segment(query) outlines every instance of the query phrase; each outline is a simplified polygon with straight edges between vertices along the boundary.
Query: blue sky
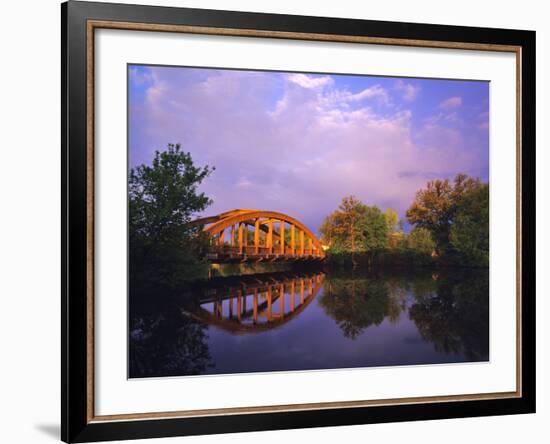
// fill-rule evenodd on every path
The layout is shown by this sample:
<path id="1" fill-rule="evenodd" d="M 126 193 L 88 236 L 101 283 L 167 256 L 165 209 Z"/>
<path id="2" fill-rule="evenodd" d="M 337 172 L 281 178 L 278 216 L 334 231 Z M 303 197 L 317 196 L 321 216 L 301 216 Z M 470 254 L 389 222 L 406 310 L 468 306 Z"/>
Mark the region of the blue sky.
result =
<path id="1" fill-rule="evenodd" d="M 325 74 L 316 74 L 129 65 L 128 69 L 129 115 L 129 162 L 131 167 L 151 161 L 155 150 L 163 150 L 168 143 L 181 143 L 197 164 L 215 166 L 216 170 L 200 188 L 215 201 L 205 214 L 212 214 L 236 208 L 255 208 L 279 211 L 298 218 L 315 231 L 327 214 L 335 209 L 344 195 L 354 195 L 366 204 L 379 206 L 383 210 L 391 206 L 403 217 L 417 190 L 434 178 L 452 178 L 460 171 L 489 181 L 489 82 Z"/>

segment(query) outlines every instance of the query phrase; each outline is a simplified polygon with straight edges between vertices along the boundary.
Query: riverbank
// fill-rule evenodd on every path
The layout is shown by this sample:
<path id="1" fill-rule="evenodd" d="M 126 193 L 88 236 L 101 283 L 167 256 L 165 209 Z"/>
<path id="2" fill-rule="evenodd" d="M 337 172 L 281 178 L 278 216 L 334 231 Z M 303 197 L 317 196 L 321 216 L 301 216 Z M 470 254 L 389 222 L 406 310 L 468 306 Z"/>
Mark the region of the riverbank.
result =
<path id="1" fill-rule="evenodd" d="M 209 266 L 207 279 L 222 277 L 243 276 L 251 275 L 287 272 L 305 271 L 315 269 L 321 269 L 324 267 L 318 262 L 313 263 L 301 262 L 261 262 L 243 263 L 221 264 L 210 264 Z"/>
<path id="2" fill-rule="evenodd" d="M 420 268 L 427 269 L 457 268 L 460 269 L 488 269 L 488 265 L 473 261 L 466 260 L 465 258 L 457 255 L 448 255 L 443 257 L 435 255 L 423 254 L 412 251 L 390 250 L 384 250 L 373 254 L 371 253 L 347 253 L 327 254 L 326 258 L 324 262 L 324 266 L 330 268 L 356 268 L 369 269 L 373 268 L 380 269 L 399 269 L 403 270 Z"/>

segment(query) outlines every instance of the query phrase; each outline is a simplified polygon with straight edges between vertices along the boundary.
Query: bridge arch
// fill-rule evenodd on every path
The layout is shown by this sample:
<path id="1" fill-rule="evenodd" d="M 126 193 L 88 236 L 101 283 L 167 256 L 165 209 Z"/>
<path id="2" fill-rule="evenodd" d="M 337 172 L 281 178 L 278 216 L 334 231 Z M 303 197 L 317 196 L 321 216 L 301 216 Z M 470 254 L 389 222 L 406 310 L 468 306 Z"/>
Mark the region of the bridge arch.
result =
<path id="1" fill-rule="evenodd" d="M 218 215 L 195 220 L 191 224 L 203 226 L 203 231 L 209 235 L 212 240 L 212 251 L 215 255 L 224 253 L 243 257 L 247 260 L 258 259 L 323 258 L 325 255 L 323 246 L 312 231 L 298 220 L 290 216 L 279 212 L 253 209 L 236 209 Z M 229 240 L 225 237 L 226 230 L 230 231 Z M 253 238 L 249 243 L 250 231 L 252 231 Z M 288 229 L 288 234 L 284 233 Z"/>

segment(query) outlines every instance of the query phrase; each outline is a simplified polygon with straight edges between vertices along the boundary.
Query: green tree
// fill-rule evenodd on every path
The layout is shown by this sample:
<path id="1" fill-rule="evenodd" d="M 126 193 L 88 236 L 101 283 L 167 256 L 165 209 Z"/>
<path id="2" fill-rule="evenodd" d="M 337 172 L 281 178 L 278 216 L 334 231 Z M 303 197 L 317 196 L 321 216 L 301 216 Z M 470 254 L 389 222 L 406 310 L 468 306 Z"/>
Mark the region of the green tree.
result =
<path id="1" fill-rule="evenodd" d="M 432 238 L 431 232 L 427 229 L 422 227 L 415 227 L 407 237 L 407 247 L 415 252 L 422 254 L 428 255 L 432 253 L 436 247 L 435 243 Z"/>
<path id="2" fill-rule="evenodd" d="M 129 179 L 129 229 L 131 276 L 142 272 L 153 273 L 165 280 L 171 278 L 176 270 L 181 278 L 189 277 L 197 273 L 205 265 L 200 259 L 201 250 L 204 246 L 200 227 L 188 226 L 194 214 L 207 208 L 213 202 L 203 193 L 198 191 L 198 186 L 214 170 L 208 166 L 202 167 L 195 166 L 190 154 L 182 151 L 180 145 L 169 144 L 165 152 L 156 151 L 151 166 L 144 164 L 130 170 Z"/>
<path id="3" fill-rule="evenodd" d="M 463 255 L 468 262 L 477 265 L 488 266 L 489 262 L 489 186 L 486 183 L 477 189 L 470 191 L 464 195 L 457 209 L 453 224 L 450 230 L 450 243 L 459 254 Z"/>
<path id="4" fill-rule="evenodd" d="M 359 220 L 363 209 L 362 203 L 353 196 L 349 196 L 343 198 L 338 210 L 332 214 L 331 220 L 333 225 L 332 228 L 335 240 L 335 246 L 341 249 L 345 249 L 353 253 L 359 251 L 359 247 L 362 232 L 358 225 Z"/>
<path id="5" fill-rule="evenodd" d="M 362 203 L 353 196 L 349 196 L 343 198 L 341 203 L 336 211 L 327 216 L 319 229 L 321 236 L 322 242 L 330 247 L 335 253 L 347 252 L 351 253 L 353 258 L 354 253 L 358 252 L 361 234 L 361 231 L 358 225 L 358 220 L 363 209 Z"/>
<path id="6" fill-rule="evenodd" d="M 386 220 L 388 235 L 388 247 L 394 249 L 400 244 L 404 237 L 403 228 L 403 224 L 399 217 L 398 213 L 392 208 L 388 208 L 384 214 Z"/>
<path id="7" fill-rule="evenodd" d="M 463 197 L 470 192 L 479 188 L 483 185 L 479 179 L 470 177 L 464 174 L 458 174 L 452 184 L 448 179 L 442 180 L 439 179 L 428 182 L 427 187 L 418 191 L 412 204 L 405 214 L 410 223 L 418 227 L 422 227 L 427 229 L 431 232 L 439 253 L 448 253 L 451 247 L 449 238 L 452 225 L 459 205 Z"/>
<path id="8" fill-rule="evenodd" d="M 388 227 L 386 219 L 384 215 L 378 207 L 365 205 L 358 222 L 358 226 L 361 231 L 361 247 L 363 251 L 374 253 L 386 248 L 388 237 Z"/>
<path id="9" fill-rule="evenodd" d="M 388 208 L 384 213 L 387 225 L 387 228 L 389 233 L 393 233 L 397 231 L 399 222 L 399 218 L 398 214 L 394 209 L 390 208 Z"/>
<path id="10" fill-rule="evenodd" d="M 323 243 L 329 246 L 331 253 L 350 253 L 355 266 L 355 253 L 368 253 L 372 255 L 386 246 L 388 229 L 384 214 L 375 206 L 371 207 L 364 204 L 351 195 L 343 199 L 338 209 L 326 217 L 319 230 Z"/>

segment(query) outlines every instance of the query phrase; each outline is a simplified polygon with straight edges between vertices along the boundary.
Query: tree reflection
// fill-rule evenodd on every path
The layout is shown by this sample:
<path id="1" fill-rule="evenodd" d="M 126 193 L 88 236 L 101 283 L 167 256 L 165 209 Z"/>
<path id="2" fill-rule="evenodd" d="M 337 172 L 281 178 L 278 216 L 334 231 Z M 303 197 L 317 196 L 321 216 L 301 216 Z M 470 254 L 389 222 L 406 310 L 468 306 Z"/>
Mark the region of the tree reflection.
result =
<path id="1" fill-rule="evenodd" d="M 369 336 L 357 341 L 350 347 L 359 358 L 365 352 L 361 345 L 384 341 L 384 346 L 392 347 L 390 357 L 381 356 L 377 362 L 367 364 L 452 362 L 487 360 L 489 355 L 489 289 L 488 272 L 481 270 L 459 271 L 451 269 L 411 273 L 397 272 L 393 274 L 375 273 L 319 273 L 254 275 L 214 280 L 179 291 L 170 288 L 144 287 L 131 295 L 129 325 L 129 375 L 134 378 L 201 374 L 223 370 L 224 361 L 223 344 L 235 342 L 233 338 L 239 336 L 236 347 L 246 357 L 238 363 L 242 371 L 248 371 L 248 359 L 255 359 L 257 353 L 270 356 L 269 351 L 263 344 L 250 346 L 255 338 L 265 338 L 267 347 L 274 331 L 286 340 L 280 342 L 285 348 L 293 345 L 297 336 L 307 339 L 302 345 L 318 347 L 317 341 L 322 341 L 323 352 L 331 355 L 330 365 L 335 368 L 339 366 L 338 355 L 324 333 L 329 333 L 339 339 L 341 333 L 334 333 L 334 321 L 345 338 L 355 340 L 369 328 Z M 301 361 L 289 353 L 289 369 L 299 366 Z M 290 332 L 303 331 L 302 335 L 285 336 L 284 326 L 292 325 Z M 281 353 L 275 353 L 272 358 L 276 367 L 281 359 Z M 208 327 L 213 325 L 216 333 L 208 337 Z M 209 349 L 209 341 L 219 346 L 212 346 L 214 358 Z M 448 359 L 438 354 L 453 354 Z"/>
<path id="2" fill-rule="evenodd" d="M 401 318 L 401 313 L 406 310 L 407 292 L 406 282 L 402 278 L 394 277 L 389 277 L 387 281 L 389 295 L 387 313 L 388 320 L 393 324 L 397 324 Z"/>
<path id="3" fill-rule="evenodd" d="M 207 342 L 207 326 L 193 318 L 185 312 L 170 304 L 163 304 L 162 309 L 146 310 L 132 313 L 130 318 L 129 353 L 129 374 L 131 378 L 165 376 L 194 375 L 203 373 L 207 367 L 212 366 L 212 361 Z M 159 294 L 149 296 L 154 299 Z"/>
<path id="4" fill-rule="evenodd" d="M 359 335 L 367 328 L 372 325 L 379 325 L 387 315 L 389 300 L 389 289 L 386 281 L 354 278 L 333 278 L 325 280 L 324 293 L 320 298 L 319 303 L 330 317 L 334 319 L 343 332 L 344 336 L 353 339 Z"/>
<path id="5" fill-rule="evenodd" d="M 487 360 L 489 352 L 489 326 L 488 273 L 483 270 L 450 273 L 446 271 L 422 273 L 413 276 L 409 275 L 382 276 L 372 275 L 362 276 L 350 275 L 327 276 L 319 303 L 324 310 L 337 324 L 346 338 L 355 339 L 371 326 L 378 326 L 386 319 L 392 324 L 398 325 L 404 312 L 414 322 L 422 338 L 432 343 L 438 353 L 461 353 L 470 361 Z"/>
<path id="6" fill-rule="evenodd" d="M 447 276 L 443 279 L 433 278 L 430 286 L 426 281 L 422 285 L 412 288 L 415 300 L 409 311 L 409 316 L 415 323 L 421 336 L 432 343 L 438 352 L 451 353 L 463 353 L 469 360 L 474 361 L 487 360 L 489 353 L 489 286 L 488 271 L 478 272 L 473 273 Z M 432 291 L 426 291 L 431 285 Z"/>

